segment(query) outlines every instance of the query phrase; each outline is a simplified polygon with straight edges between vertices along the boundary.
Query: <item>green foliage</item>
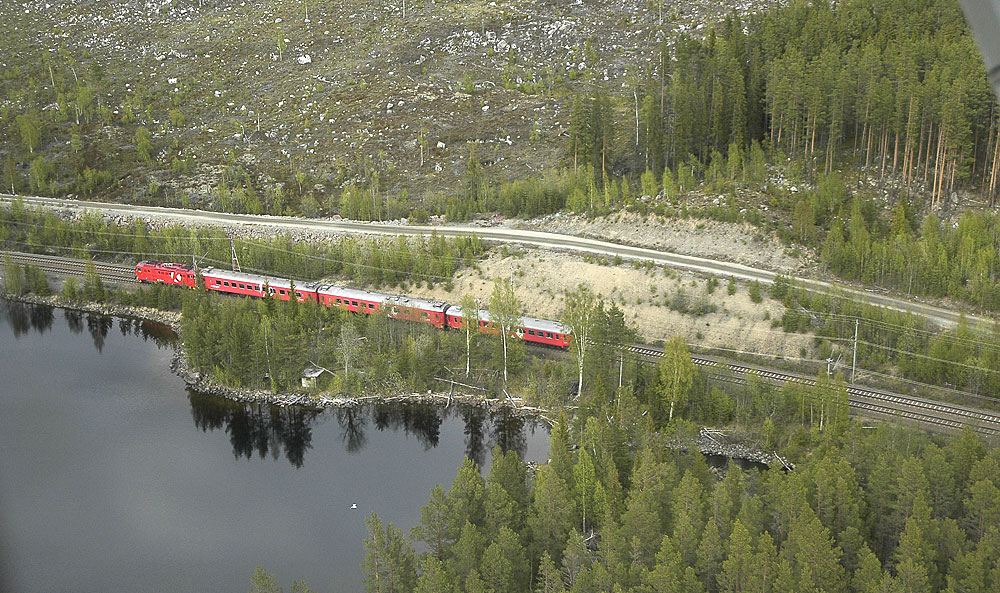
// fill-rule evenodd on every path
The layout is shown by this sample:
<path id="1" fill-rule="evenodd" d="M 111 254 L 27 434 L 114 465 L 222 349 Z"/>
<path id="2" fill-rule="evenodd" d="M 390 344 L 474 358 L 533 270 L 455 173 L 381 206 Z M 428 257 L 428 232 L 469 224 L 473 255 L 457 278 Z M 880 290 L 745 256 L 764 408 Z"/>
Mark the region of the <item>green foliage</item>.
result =
<path id="1" fill-rule="evenodd" d="M 16 120 L 16 124 L 24 148 L 33 153 L 40 143 L 42 138 L 42 124 L 38 114 L 34 112 L 17 116 Z"/>
<path id="2" fill-rule="evenodd" d="M 136 144 L 136 148 L 139 158 L 144 162 L 148 163 L 152 161 L 153 147 L 151 133 L 144 127 L 140 127 L 136 130 L 134 139 Z"/>
<path id="3" fill-rule="evenodd" d="M 514 293 L 513 286 L 504 278 L 497 277 L 494 282 L 494 286 L 489 303 L 490 324 L 494 332 L 500 335 L 498 341 L 501 346 L 503 382 L 506 386 L 508 379 L 508 368 L 520 358 L 520 351 L 524 343 L 512 337 L 514 329 L 518 324 L 521 311 L 521 306 Z"/>
<path id="4" fill-rule="evenodd" d="M 688 404 L 694 392 L 697 371 L 690 357 L 686 343 L 679 336 L 670 339 L 664 347 L 663 355 L 657 363 L 656 368 L 658 399 L 659 397 L 658 416 L 662 422 L 671 422 L 676 408 L 683 408 Z"/>
<path id="5" fill-rule="evenodd" d="M 24 270 L 20 265 L 13 263 L 9 255 L 4 255 L 4 291 L 8 294 L 20 296 L 28 292 L 28 288 Z"/>
<path id="6" fill-rule="evenodd" d="M 366 520 L 369 535 L 364 542 L 366 553 L 362 566 L 365 577 L 364 581 L 367 593 L 391 593 L 412 591 L 417 583 L 416 569 L 413 549 L 400 530 L 396 528 L 390 523 L 384 526 L 378 515 L 372 513 Z"/>
<path id="7" fill-rule="evenodd" d="M 755 280 L 750 283 L 748 294 L 752 302 L 757 303 L 761 303 L 763 299 L 761 292 L 761 286 L 759 281 Z"/>
<path id="8" fill-rule="evenodd" d="M 250 593 L 281 593 L 281 589 L 278 585 L 274 575 L 266 572 L 262 565 L 257 565 L 254 571 L 254 575 L 250 578 L 251 586 Z"/>

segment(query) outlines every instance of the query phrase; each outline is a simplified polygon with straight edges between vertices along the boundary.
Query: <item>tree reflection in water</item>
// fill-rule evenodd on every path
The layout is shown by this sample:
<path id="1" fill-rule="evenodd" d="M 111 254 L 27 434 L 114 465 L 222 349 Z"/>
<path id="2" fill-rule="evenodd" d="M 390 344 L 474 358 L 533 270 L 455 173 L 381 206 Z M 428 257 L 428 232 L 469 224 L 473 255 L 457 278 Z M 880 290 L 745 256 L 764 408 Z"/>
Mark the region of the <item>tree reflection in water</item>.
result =
<path id="1" fill-rule="evenodd" d="M 33 330 L 43 333 L 51 328 L 54 319 L 53 308 L 48 306 L 27 304 L 18 302 L 8 301 L 3 309 L 3 313 L 0 318 L 8 323 L 11 327 L 15 337 L 19 337 L 28 333 Z"/>
<path id="2" fill-rule="evenodd" d="M 431 405 L 412 405 L 374 404 L 374 425 L 380 431 L 387 429 L 398 430 L 402 429 L 406 435 L 414 435 L 427 451 L 437 446 L 440 434 L 440 428 L 444 415 L 440 407 Z"/>
<path id="3" fill-rule="evenodd" d="M 464 429 L 466 449 L 466 456 L 473 461 L 480 467 L 484 466 L 485 455 L 487 448 L 484 441 L 485 433 L 483 429 L 486 417 L 486 411 L 480 408 L 471 406 L 466 406 L 461 409 L 462 416 L 464 421 Z"/>
<path id="4" fill-rule="evenodd" d="M 83 315 L 81 312 L 67 309 L 64 309 L 64 317 L 70 330 L 75 334 L 78 334 L 82 332 L 84 327 L 83 320 Z"/>
<path id="5" fill-rule="evenodd" d="M 366 410 L 356 407 L 349 408 L 340 408 L 335 411 L 336 417 L 342 431 L 342 439 L 345 444 L 346 450 L 350 453 L 356 453 L 363 449 L 366 442 L 365 429 L 367 422 L 367 414 Z"/>
<path id="6" fill-rule="evenodd" d="M 98 352 L 102 352 L 107 337 L 110 330 L 113 326 L 114 320 L 112 317 L 96 314 L 87 314 L 87 327 L 93 341 L 94 345 Z"/>
<path id="7" fill-rule="evenodd" d="M 222 429 L 229 435 L 235 457 L 251 459 L 255 451 L 260 458 L 265 458 L 270 452 L 272 459 L 278 459 L 283 450 L 286 459 L 295 467 L 303 466 L 305 452 L 312 446 L 312 423 L 321 411 L 297 407 L 282 407 L 270 405 L 245 404 L 210 395 L 202 394 L 189 390 L 188 394 L 195 425 L 206 432 Z"/>
<path id="8" fill-rule="evenodd" d="M 482 467 L 487 452 L 496 444 L 506 451 L 512 450 L 524 456 L 527 449 L 526 424 L 532 424 L 508 410 L 489 412 L 469 406 L 455 406 L 449 409 L 427 404 L 378 404 L 323 410 L 233 402 L 224 398 L 188 391 L 195 425 L 205 432 L 223 430 L 229 435 L 236 458 L 268 457 L 278 459 L 282 453 L 295 468 L 303 465 L 306 451 L 312 448 L 312 426 L 323 419 L 335 419 L 340 429 L 342 441 L 347 452 L 356 454 L 366 446 L 368 440 L 367 429 L 371 426 L 378 431 L 393 430 L 414 436 L 426 450 L 436 447 L 439 442 L 442 423 L 451 415 L 459 415 L 465 422 L 466 454 Z"/>

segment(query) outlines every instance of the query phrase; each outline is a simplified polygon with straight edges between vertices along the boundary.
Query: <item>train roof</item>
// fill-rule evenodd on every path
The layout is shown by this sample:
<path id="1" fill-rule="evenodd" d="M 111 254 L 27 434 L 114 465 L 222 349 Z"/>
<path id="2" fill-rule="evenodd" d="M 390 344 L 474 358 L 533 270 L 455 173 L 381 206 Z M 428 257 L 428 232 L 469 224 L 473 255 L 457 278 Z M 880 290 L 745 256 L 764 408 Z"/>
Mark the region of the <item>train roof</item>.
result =
<path id="1" fill-rule="evenodd" d="M 173 269 L 180 269 L 189 271 L 193 269 L 192 265 L 152 260 L 143 260 L 136 265 L 140 266 L 145 265 Z"/>
<path id="2" fill-rule="evenodd" d="M 327 284 L 319 286 L 318 293 L 337 297 L 363 300 L 426 310 L 444 312 L 450 304 L 440 301 L 434 301 L 391 294 L 364 290 Z"/>
<path id="3" fill-rule="evenodd" d="M 317 292 L 321 294 L 331 295 L 337 297 L 344 297 L 374 302 L 381 302 L 393 295 L 371 291 L 340 286 L 329 284 L 323 284 L 318 287 Z"/>
<path id="4" fill-rule="evenodd" d="M 572 334 L 571 328 L 562 323 L 554 321 L 527 317 L 521 317 L 520 321 L 523 326 L 527 328 L 553 332 L 561 334 Z"/>
<path id="5" fill-rule="evenodd" d="M 275 288 L 285 288 L 287 289 L 291 287 L 291 280 L 287 278 L 278 278 L 221 269 L 210 267 L 202 269 L 202 275 L 208 277 L 216 278 L 224 280 L 242 282 L 248 282 L 262 285 L 266 284 Z M 302 281 L 294 283 L 297 289 L 314 292 L 319 285 L 319 282 L 309 281 Z"/>
<path id="6" fill-rule="evenodd" d="M 385 300 L 387 304 L 432 311 L 443 312 L 451 306 L 447 303 L 442 301 L 434 301 L 397 295 L 389 295 Z"/>
<path id="7" fill-rule="evenodd" d="M 558 333 L 561 334 L 568 334 L 572 333 L 569 327 L 559 322 L 522 316 L 519 319 L 519 324 L 526 328 Z M 461 306 L 453 306 L 448 309 L 448 316 L 463 317 L 463 312 Z M 483 321 L 491 322 L 492 320 L 488 310 L 480 309 L 478 318 Z"/>

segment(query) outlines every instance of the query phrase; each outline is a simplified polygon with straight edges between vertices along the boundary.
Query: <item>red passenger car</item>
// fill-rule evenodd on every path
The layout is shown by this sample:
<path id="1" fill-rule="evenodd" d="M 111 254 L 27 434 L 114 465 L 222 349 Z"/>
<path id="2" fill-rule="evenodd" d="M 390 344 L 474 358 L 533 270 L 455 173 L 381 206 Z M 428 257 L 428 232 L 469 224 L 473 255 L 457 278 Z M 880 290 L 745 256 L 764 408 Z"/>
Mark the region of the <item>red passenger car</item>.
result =
<path id="1" fill-rule="evenodd" d="M 317 296 L 319 303 L 329 307 L 338 307 L 352 312 L 370 314 L 380 310 L 382 302 L 391 295 L 387 294 L 327 284 L 322 284 L 317 289 Z"/>
<path id="2" fill-rule="evenodd" d="M 558 322 L 527 317 L 519 317 L 519 324 L 512 332 L 513 336 L 526 342 L 541 344 L 565 349 L 569 346 L 571 338 L 571 332 L 568 327 Z M 452 306 L 447 308 L 447 319 L 448 327 L 458 329 L 464 329 L 463 309 L 459 306 Z M 488 310 L 479 310 L 478 315 L 480 332 L 494 334 L 499 333 L 499 327 L 492 321 Z"/>
<path id="3" fill-rule="evenodd" d="M 290 299 L 292 290 L 292 282 L 288 279 L 269 277 L 208 267 L 201 270 L 206 289 L 219 292 L 248 296 L 263 297 L 266 289 L 275 298 L 286 301 Z M 294 290 L 297 301 L 302 302 L 308 300 L 317 301 L 316 290 L 317 282 L 304 282 L 295 285 Z"/>
<path id="4" fill-rule="evenodd" d="M 403 296 L 391 295 L 385 301 L 384 306 L 389 308 L 388 315 L 392 318 L 429 324 L 439 328 L 445 327 L 447 322 L 446 313 L 450 307 L 447 303 L 440 301 L 431 301 Z"/>

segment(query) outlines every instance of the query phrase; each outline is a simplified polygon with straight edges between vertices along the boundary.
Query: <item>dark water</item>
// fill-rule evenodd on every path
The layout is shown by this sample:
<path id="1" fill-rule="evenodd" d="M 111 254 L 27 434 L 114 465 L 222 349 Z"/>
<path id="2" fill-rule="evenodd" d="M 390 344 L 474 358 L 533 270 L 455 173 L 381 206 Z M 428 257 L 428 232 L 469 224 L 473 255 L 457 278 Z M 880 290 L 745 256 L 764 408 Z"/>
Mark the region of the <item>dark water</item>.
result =
<path id="1" fill-rule="evenodd" d="M 363 557 L 364 519 L 372 511 L 407 531 L 419 518 L 419 511 L 435 483 L 450 485 L 464 454 L 488 465 L 493 444 L 520 451 L 526 459 L 543 462 L 547 455 L 547 429 L 515 418 L 456 406 L 446 410 L 427 406 L 376 406 L 363 409 L 320 412 L 244 405 L 190 393 L 167 368 L 172 351 L 170 334 L 157 325 L 0 302 L 0 592 L 191 592 L 247 590 L 254 565 L 263 564 L 288 591 L 292 579 L 304 580 L 314 591 L 363 591 L 360 563 Z"/>

